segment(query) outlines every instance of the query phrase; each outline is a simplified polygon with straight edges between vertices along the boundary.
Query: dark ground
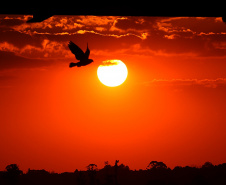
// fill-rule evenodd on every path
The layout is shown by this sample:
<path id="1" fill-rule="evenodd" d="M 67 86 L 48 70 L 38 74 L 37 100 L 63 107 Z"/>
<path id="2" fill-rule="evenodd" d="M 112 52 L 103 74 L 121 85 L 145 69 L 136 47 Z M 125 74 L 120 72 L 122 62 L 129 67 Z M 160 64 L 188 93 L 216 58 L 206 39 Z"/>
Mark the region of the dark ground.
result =
<path id="1" fill-rule="evenodd" d="M 30 170 L 29 168 L 27 173 L 23 173 L 16 164 L 12 164 L 7 166 L 5 171 L 0 171 L 0 184 L 3 185 L 205 185 L 226 185 L 226 163 L 218 165 L 214 165 L 210 162 L 206 162 L 201 168 L 193 167 L 185 166 L 187 167 L 180 167 L 178 166 L 173 169 L 168 168 L 163 162 L 151 161 L 146 170 L 133 171 L 129 169 L 129 167 L 122 164 L 118 165 L 117 161 L 114 166 L 109 165 L 107 161 L 105 164 L 105 168 L 99 170 L 95 164 L 91 164 L 87 166 L 87 171 L 80 171 L 76 170 L 72 173 L 66 172 L 60 174 L 56 173 L 51 173 L 44 170 Z"/>

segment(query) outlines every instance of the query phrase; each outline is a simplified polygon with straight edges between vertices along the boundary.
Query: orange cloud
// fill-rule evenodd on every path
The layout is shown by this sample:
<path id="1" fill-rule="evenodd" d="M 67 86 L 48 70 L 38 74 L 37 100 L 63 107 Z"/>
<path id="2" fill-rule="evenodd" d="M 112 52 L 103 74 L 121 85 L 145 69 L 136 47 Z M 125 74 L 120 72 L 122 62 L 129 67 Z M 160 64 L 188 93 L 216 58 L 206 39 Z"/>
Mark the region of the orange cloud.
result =
<path id="1" fill-rule="evenodd" d="M 67 50 L 67 42 L 76 38 L 76 42 L 80 44 L 84 41 L 91 43 L 93 47 L 92 54 L 96 55 L 101 52 L 104 56 L 104 52 L 144 56 L 164 56 L 168 57 L 173 56 L 201 57 L 212 56 L 225 56 L 225 39 L 226 29 L 219 18 L 198 18 L 178 17 L 174 18 L 154 17 L 130 17 L 108 16 L 54 16 L 40 23 L 35 23 L 29 24 L 25 22 L 29 17 L 19 16 L 14 17 L 6 16 L 0 20 L 5 21 L 0 35 L 2 43 L 6 42 L 12 46 L 4 46 L 8 50 L 24 56 L 31 57 L 71 57 Z M 48 40 L 49 44 L 44 49 L 43 46 L 44 39 Z M 15 19 L 18 22 L 14 23 Z"/>
<path id="2" fill-rule="evenodd" d="M 201 86 L 209 88 L 216 88 L 220 86 L 226 86 L 226 78 L 219 78 L 215 79 L 181 79 L 169 79 L 171 80 L 163 79 L 152 79 L 154 80 L 147 82 L 142 83 L 147 86 L 178 86 L 195 86 L 193 85 Z"/>
<path id="3" fill-rule="evenodd" d="M 0 51 L 6 51 L 15 52 L 19 52 L 19 48 L 14 46 L 14 45 L 9 43 L 5 41 L 5 42 L 0 43 Z"/>
<path id="4" fill-rule="evenodd" d="M 44 39 L 41 44 L 42 44 L 42 47 L 38 47 L 33 45 L 28 44 L 21 48 L 17 47 L 14 45 L 7 42 L 4 42 L 0 43 L 0 51 L 12 52 L 19 56 L 31 58 L 47 58 L 45 57 L 52 58 L 70 58 L 72 57 L 71 52 L 66 48 L 66 44 L 68 43 L 52 41 L 47 39 Z"/>
<path id="5" fill-rule="evenodd" d="M 118 16 L 78 16 L 77 18 L 77 22 L 83 25 L 90 26 L 97 25 L 101 26 L 108 25 L 111 27 L 118 18 Z"/>
<path id="6" fill-rule="evenodd" d="M 22 23 L 18 25 L 10 25 L 12 30 L 31 35 L 38 35 L 36 34 L 43 35 L 70 35 L 90 33 L 98 34 L 104 36 L 110 36 L 118 38 L 120 37 L 133 35 L 143 40 L 147 38 L 148 34 L 147 29 L 140 30 L 135 28 L 136 27 L 130 28 L 125 28 L 127 29 L 117 27 L 118 21 L 121 20 L 128 19 L 123 17 L 109 16 L 54 16 L 40 23 L 31 23 L 33 24 L 26 23 L 26 21 L 24 18 Z M 144 21 L 143 19 L 138 21 L 133 20 L 129 23 L 136 22 L 136 25 L 142 24 Z"/>

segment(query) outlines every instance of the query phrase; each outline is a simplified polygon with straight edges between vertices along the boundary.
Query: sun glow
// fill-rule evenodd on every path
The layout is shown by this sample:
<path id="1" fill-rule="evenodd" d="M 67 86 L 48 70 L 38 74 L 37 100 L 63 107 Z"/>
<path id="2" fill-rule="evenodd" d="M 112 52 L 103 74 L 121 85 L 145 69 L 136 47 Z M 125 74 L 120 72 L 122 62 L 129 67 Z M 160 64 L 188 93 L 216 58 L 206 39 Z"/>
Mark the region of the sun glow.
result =
<path id="1" fill-rule="evenodd" d="M 120 60 L 107 60 L 102 62 L 103 64 L 98 67 L 97 71 L 97 75 L 99 79 L 101 82 L 102 83 L 107 86 L 112 87 L 118 86 L 122 84 L 126 79 L 128 74 L 128 71 L 126 65 Z"/>

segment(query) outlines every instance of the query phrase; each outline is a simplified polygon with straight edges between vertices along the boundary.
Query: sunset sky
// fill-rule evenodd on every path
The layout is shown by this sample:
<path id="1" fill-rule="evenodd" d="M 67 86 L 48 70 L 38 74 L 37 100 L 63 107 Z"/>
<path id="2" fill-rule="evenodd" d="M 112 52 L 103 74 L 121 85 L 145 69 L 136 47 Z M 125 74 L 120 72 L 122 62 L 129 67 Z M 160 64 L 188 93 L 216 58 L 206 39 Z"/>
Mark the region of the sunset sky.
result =
<path id="1" fill-rule="evenodd" d="M 8 164 L 16 163 L 25 173 L 28 168 L 59 172 L 72 172 L 76 169 L 85 170 L 87 165 L 91 163 L 97 164 L 99 169 L 103 167 L 106 160 L 113 166 L 116 159 L 133 169 L 145 169 L 151 160 L 161 161 L 171 168 L 178 166 L 199 166 L 210 160 L 214 165 L 226 162 L 226 24 L 218 17 L 167 17 L 73 16 L 54 16 L 40 23 L 25 23 L 33 16 L 15 15 L 0 15 L 0 170 L 4 170 Z M 127 80 L 121 85 L 117 87 L 107 87 L 98 80 L 97 69 L 102 61 L 116 59 L 123 61 L 126 65 L 128 70 Z M 77 68 L 68 68 L 70 62 L 77 62 L 67 45 L 70 39 L 85 51 L 88 43 L 90 51 L 90 58 L 95 61 L 88 66 Z"/>

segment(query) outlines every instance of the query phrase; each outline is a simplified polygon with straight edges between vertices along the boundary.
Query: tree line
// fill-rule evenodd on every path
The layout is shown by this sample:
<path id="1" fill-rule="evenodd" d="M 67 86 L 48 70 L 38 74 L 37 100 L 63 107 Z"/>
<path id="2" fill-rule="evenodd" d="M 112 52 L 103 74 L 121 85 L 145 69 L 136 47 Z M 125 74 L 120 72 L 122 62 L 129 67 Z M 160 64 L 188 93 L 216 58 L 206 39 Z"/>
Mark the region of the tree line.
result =
<path id="1" fill-rule="evenodd" d="M 110 165 L 108 161 L 105 162 L 105 166 L 99 170 L 96 164 L 89 164 L 86 171 L 82 171 L 76 170 L 73 172 L 68 172 L 60 173 L 49 172 L 45 170 L 33 170 L 29 169 L 25 174 L 22 170 L 20 170 L 17 164 L 11 164 L 7 166 L 4 171 L 0 171 L 0 184 L 3 185 L 205 185 L 226 185 L 226 163 L 221 164 L 217 165 L 213 165 L 211 162 L 207 162 L 200 167 L 196 167 L 184 166 L 186 167 L 177 166 L 173 169 L 170 169 L 165 163 L 156 161 L 151 161 L 147 166 L 146 170 L 130 170 L 129 166 L 123 164 L 119 164 L 119 160 L 116 160 L 114 165 Z"/>

